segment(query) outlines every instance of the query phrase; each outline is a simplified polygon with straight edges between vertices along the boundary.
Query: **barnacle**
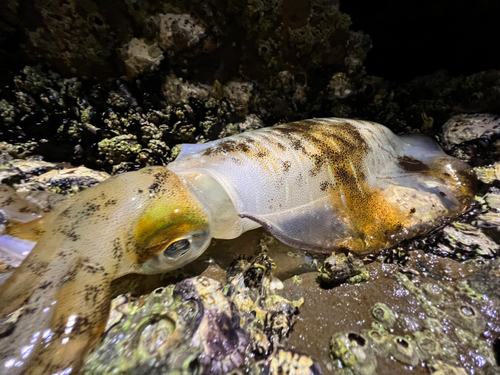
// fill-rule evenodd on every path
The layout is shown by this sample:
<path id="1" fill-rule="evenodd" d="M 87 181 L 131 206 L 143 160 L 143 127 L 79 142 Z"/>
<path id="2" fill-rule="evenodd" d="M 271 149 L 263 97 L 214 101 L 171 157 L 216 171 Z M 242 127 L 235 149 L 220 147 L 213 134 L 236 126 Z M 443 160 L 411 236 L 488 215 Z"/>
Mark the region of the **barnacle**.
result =
<path id="1" fill-rule="evenodd" d="M 396 318 L 394 313 L 386 304 L 382 303 L 377 303 L 369 310 L 372 316 L 384 329 L 388 329 L 392 328 L 395 322 Z"/>
<path id="2" fill-rule="evenodd" d="M 340 333 L 333 336 L 330 342 L 330 352 L 332 359 L 339 360 L 341 361 L 343 365 L 349 368 L 357 375 L 370 375 L 376 373 L 377 363 L 376 357 L 367 338 L 356 333 L 351 332 L 346 334 Z"/>
<path id="3" fill-rule="evenodd" d="M 418 364 L 419 358 L 415 346 L 412 341 L 409 337 L 402 337 L 394 336 L 392 339 L 392 345 L 390 351 L 394 358 L 404 363 L 414 366 Z"/>

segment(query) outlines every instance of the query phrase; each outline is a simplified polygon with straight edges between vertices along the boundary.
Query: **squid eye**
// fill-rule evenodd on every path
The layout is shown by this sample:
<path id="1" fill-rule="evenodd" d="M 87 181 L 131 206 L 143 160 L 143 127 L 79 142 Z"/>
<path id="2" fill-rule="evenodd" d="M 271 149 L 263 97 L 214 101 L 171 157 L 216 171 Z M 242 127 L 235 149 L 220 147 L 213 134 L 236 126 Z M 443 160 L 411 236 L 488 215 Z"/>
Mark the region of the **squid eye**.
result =
<path id="1" fill-rule="evenodd" d="M 167 248 L 162 251 L 158 252 L 144 263 L 142 263 L 141 270 L 143 273 L 150 274 L 169 271 L 181 267 L 186 264 L 195 259 L 209 246 L 211 238 L 209 230 L 199 230 L 201 231 L 192 232 L 184 236 L 180 237 L 169 245 Z"/>
<path id="2" fill-rule="evenodd" d="M 182 239 L 172 243 L 164 250 L 163 254 L 167 257 L 172 259 L 175 260 L 185 255 L 188 251 L 191 245 L 190 241 L 187 239 Z"/>

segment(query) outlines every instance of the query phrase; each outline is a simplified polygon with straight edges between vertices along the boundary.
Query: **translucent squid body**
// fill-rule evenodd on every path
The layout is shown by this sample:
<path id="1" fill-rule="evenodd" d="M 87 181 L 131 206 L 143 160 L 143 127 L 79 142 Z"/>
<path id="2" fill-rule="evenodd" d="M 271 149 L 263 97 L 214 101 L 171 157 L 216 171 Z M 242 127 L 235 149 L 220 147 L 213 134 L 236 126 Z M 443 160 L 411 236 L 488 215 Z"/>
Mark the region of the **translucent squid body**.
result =
<path id="1" fill-rule="evenodd" d="M 0 317 L 5 317 L 26 303 L 13 332 L 0 341 L 0 374 L 65 374 L 79 372 L 85 353 L 96 343 L 104 329 L 109 311 L 111 281 L 127 273 L 158 273 L 172 270 L 196 259 L 209 245 L 211 238 L 231 239 L 260 226 L 284 243 L 310 251 L 326 253 L 341 249 L 357 254 L 373 253 L 428 230 L 445 218 L 461 213 L 472 200 L 476 177 L 468 165 L 447 155 L 429 138 L 419 135 L 397 136 L 384 126 L 369 122 L 341 119 L 315 119 L 286 124 L 241 134 L 204 144 L 184 145 L 178 158 L 166 167 L 153 167 L 116 176 L 65 201 L 59 202 L 54 211 L 34 221 L 13 226 L 10 233 L 21 238 L 35 237 L 39 242 L 26 260 L 0 288 Z"/>

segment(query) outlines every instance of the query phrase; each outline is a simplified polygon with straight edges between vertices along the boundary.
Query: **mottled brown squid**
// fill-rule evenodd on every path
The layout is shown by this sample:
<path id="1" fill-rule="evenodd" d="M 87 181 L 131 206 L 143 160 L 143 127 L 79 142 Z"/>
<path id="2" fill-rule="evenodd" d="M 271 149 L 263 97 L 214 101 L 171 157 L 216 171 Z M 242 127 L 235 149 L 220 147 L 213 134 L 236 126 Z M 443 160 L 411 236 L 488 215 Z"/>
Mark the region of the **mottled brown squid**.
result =
<path id="1" fill-rule="evenodd" d="M 471 203 L 476 177 L 468 165 L 447 155 L 431 140 L 421 135 L 397 136 L 384 126 L 369 122 L 341 119 L 313 119 L 262 129 L 199 145 L 184 145 L 176 161 L 166 167 L 155 167 L 114 177 L 63 202 L 52 212 L 27 225 L 31 234 L 37 233 L 38 243 L 26 260 L 0 288 L 0 317 L 4 317 L 26 304 L 13 333 L 0 341 L 0 374 L 66 374 L 78 372 L 84 355 L 97 341 L 105 326 L 109 308 L 109 285 L 113 279 L 129 273 L 159 273 L 177 268 L 197 258 L 207 247 L 211 238 L 231 239 L 259 225 L 285 243 L 306 250 L 327 253 L 342 249 L 358 254 L 372 253 L 427 230 L 445 218 L 461 213 Z"/>

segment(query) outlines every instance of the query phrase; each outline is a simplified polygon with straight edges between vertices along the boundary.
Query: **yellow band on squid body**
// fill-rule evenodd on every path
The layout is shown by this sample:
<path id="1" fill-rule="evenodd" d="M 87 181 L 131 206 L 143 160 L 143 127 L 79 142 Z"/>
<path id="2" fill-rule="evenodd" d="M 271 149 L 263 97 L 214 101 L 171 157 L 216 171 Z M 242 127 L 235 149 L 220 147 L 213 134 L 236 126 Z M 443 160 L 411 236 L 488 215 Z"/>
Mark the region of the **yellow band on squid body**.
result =
<path id="1" fill-rule="evenodd" d="M 136 244 L 144 251 L 138 251 L 138 263 L 141 263 L 160 252 L 171 243 L 194 232 L 208 229 L 208 217 L 201 206 L 192 199 L 186 199 L 189 197 L 184 197 L 185 199 L 175 199 L 174 203 L 166 202 L 167 199 L 162 198 L 154 199 L 147 204 L 146 209 L 137 222 L 134 235 Z M 180 195 L 189 194 L 185 189 Z"/>

